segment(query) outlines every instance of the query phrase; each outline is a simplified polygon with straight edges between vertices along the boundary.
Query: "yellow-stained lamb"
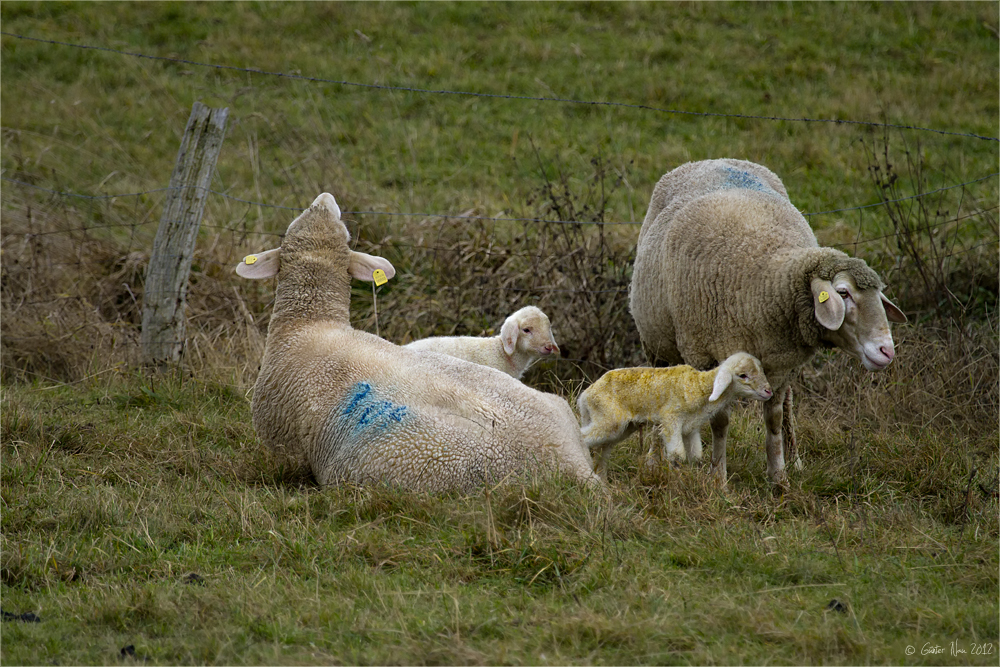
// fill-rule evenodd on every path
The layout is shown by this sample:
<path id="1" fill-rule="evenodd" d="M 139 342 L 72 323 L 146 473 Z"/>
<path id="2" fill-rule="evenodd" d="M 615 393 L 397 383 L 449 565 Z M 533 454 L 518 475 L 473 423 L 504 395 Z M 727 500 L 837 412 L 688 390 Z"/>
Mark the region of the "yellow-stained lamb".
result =
<path id="1" fill-rule="evenodd" d="M 606 480 L 607 455 L 613 445 L 627 437 L 639 426 L 646 423 L 660 425 L 663 441 L 663 456 L 669 459 L 680 459 L 685 453 L 689 460 L 701 458 L 700 427 L 718 411 L 729 407 L 733 400 L 742 397 L 765 401 L 772 397 L 772 392 L 759 360 L 747 353 L 739 352 L 728 357 L 720 366 L 708 371 L 699 371 L 688 365 L 659 368 L 643 367 L 616 369 L 606 373 L 578 397 L 584 444 L 590 449 L 598 475 Z M 657 445 L 654 441 L 649 450 L 647 464 L 656 465 Z"/>

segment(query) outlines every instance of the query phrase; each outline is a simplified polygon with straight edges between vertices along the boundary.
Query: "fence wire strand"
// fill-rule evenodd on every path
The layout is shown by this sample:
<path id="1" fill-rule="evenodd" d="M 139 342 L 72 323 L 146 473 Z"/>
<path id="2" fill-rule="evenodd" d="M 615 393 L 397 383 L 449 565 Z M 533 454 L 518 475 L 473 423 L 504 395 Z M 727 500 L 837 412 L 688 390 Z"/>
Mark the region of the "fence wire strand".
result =
<path id="1" fill-rule="evenodd" d="M 32 37 L 0 30 L 0 34 L 19 39 L 80 49 L 107 52 L 137 58 L 176 63 L 194 66 L 276 77 L 317 83 L 332 84 L 376 90 L 384 90 L 425 94 L 463 96 L 471 97 L 609 107 L 644 110 L 668 114 L 770 121 L 822 123 L 844 125 L 857 125 L 880 128 L 901 129 L 972 138 L 980 140 L 1000 142 L 1000 138 L 916 126 L 855 120 L 799 118 L 668 109 L 646 105 L 617 102 L 580 100 L 571 98 L 545 97 L 462 91 L 427 89 L 413 87 L 363 83 L 251 68 L 200 62 L 187 59 L 151 55 L 114 49 L 108 47 L 88 45 Z"/>

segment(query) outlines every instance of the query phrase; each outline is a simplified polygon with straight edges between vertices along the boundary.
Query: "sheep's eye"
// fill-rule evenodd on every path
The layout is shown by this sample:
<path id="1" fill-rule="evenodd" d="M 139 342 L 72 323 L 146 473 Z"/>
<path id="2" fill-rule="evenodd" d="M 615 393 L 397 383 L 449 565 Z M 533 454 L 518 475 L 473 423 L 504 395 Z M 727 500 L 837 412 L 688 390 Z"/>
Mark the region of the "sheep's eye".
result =
<path id="1" fill-rule="evenodd" d="M 845 299 L 849 298 L 850 296 L 850 292 L 846 289 L 838 289 L 837 291 L 840 296 Z"/>
<path id="2" fill-rule="evenodd" d="M 526 334 L 530 334 L 531 332 L 531 328 L 525 328 L 521 330 Z"/>
<path id="3" fill-rule="evenodd" d="M 749 376 L 745 373 L 743 373 L 738 375 L 738 377 L 743 380 L 748 380 L 749 378 Z"/>

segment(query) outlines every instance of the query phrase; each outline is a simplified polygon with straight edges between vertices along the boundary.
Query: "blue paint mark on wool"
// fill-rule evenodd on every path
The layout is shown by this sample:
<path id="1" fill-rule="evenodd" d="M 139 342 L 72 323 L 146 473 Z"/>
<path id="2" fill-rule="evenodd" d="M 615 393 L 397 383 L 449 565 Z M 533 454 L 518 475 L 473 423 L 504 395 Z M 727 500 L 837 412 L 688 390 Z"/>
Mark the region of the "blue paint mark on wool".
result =
<path id="1" fill-rule="evenodd" d="M 722 187 L 750 189 L 770 194 L 777 194 L 772 188 L 767 185 L 759 178 L 745 171 L 726 166 L 722 168 L 726 175 L 726 179 Z"/>
<path id="2" fill-rule="evenodd" d="M 401 423 L 408 412 L 406 406 L 394 404 L 390 401 L 379 399 L 370 384 L 366 382 L 358 382 L 352 388 L 345 406 L 341 412 L 341 418 L 352 426 L 352 430 L 356 434 L 369 428 L 384 430 L 394 423 Z"/>

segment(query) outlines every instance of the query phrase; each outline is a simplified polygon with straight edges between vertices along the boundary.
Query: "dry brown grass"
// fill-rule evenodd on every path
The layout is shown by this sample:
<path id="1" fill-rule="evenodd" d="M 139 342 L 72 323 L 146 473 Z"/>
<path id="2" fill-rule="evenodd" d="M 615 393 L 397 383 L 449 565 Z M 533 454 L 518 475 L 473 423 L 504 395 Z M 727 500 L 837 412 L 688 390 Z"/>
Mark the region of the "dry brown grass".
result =
<path id="1" fill-rule="evenodd" d="M 398 265 L 397 279 L 379 291 L 377 321 L 371 292 L 364 286 L 354 290 L 352 323 L 399 343 L 431 334 L 490 335 L 510 312 L 531 301 L 550 314 L 564 357 L 530 370 L 527 382 L 571 397 L 606 369 L 645 363 L 626 303 L 636 230 L 628 226 L 589 225 L 562 221 L 604 222 L 603 197 L 622 180 L 596 160 L 590 179 L 573 186 L 565 176 L 548 179 L 540 166 L 541 185 L 529 195 L 521 217 L 533 219 L 510 223 L 477 216 L 474 212 L 411 221 L 404 233 L 365 223 L 356 235 L 359 249 L 386 255 Z M 2 262 L 2 355 L 5 375 L 39 376 L 66 383 L 137 364 L 143 278 L 148 257 L 143 251 L 153 226 L 133 224 L 150 216 L 137 214 L 138 205 L 117 206 L 98 201 L 68 203 L 56 197 L 43 200 L 24 188 L 17 206 L 5 211 Z M 974 252 L 950 256 L 948 273 L 934 273 L 951 294 L 967 294 L 966 306 L 950 297 L 939 312 L 932 309 L 934 296 L 904 280 L 916 263 L 897 258 L 894 274 L 903 283 L 901 307 L 924 308 L 921 320 L 896 328 L 898 360 L 881 374 L 866 373 L 842 353 L 823 353 L 802 371 L 798 392 L 799 418 L 808 429 L 835 431 L 865 422 L 887 433 L 904 428 L 933 429 L 966 437 L 995 430 L 998 407 L 995 257 Z M 231 269 L 246 252 L 260 249 L 260 237 L 211 228 L 203 231 L 192 269 L 188 300 L 188 339 L 184 363 L 187 371 L 229 382 L 243 392 L 252 385 L 263 349 L 273 284 L 238 280 Z M 874 263 L 893 250 L 891 239 L 875 250 Z M 910 222 L 913 248 L 921 248 L 919 227 Z M 949 239 L 963 232 L 952 225 Z"/>

